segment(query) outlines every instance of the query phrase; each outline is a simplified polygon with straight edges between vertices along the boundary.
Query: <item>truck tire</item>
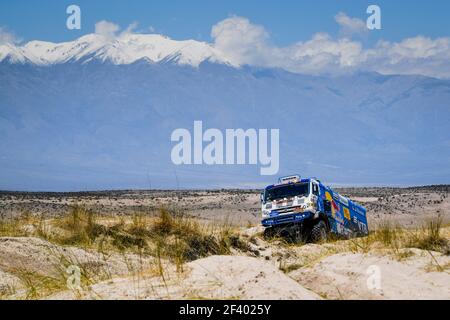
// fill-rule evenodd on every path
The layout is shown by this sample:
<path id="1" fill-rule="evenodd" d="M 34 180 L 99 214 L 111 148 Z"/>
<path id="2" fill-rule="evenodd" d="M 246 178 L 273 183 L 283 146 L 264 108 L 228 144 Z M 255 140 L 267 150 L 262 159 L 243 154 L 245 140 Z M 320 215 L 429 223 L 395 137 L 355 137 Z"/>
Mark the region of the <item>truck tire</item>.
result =
<path id="1" fill-rule="evenodd" d="M 274 232 L 273 227 L 268 227 L 264 229 L 264 231 L 263 236 L 265 240 L 269 240 L 274 237 Z"/>
<path id="2" fill-rule="evenodd" d="M 322 220 L 321 220 L 313 226 L 311 230 L 311 241 L 314 242 L 326 241 L 327 237 L 327 228 L 325 222 Z"/>

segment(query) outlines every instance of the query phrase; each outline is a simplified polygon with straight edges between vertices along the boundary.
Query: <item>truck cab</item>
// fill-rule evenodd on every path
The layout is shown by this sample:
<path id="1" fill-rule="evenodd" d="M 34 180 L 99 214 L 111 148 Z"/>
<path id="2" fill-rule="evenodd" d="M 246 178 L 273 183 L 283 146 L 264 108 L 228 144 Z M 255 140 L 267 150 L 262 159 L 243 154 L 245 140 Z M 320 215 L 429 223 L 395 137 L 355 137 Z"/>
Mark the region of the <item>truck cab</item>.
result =
<path id="1" fill-rule="evenodd" d="M 316 178 L 303 179 L 299 175 L 295 175 L 280 178 L 277 184 L 267 186 L 261 194 L 262 225 L 266 228 L 265 235 L 284 234 L 305 240 L 318 241 L 326 239 L 330 232 L 342 237 L 363 236 L 368 234 L 366 210 L 363 206 L 339 194 L 323 184 Z"/>

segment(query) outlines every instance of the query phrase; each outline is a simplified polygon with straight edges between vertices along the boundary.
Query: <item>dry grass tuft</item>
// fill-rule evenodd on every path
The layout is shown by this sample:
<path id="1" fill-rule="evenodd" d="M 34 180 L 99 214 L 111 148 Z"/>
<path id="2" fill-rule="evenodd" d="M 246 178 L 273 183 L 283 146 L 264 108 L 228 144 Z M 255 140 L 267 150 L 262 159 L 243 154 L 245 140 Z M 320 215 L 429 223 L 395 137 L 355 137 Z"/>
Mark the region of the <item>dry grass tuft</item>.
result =
<path id="1" fill-rule="evenodd" d="M 423 250 L 432 251 L 437 251 L 445 254 L 450 256 L 450 245 L 449 240 L 445 238 L 441 235 L 442 227 L 442 219 L 439 215 L 438 217 L 429 221 L 423 226 L 422 230 L 415 232 L 409 240 L 408 246 L 418 248 Z"/>
<path id="2" fill-rule="evenodd" d="M 241 237 L 227 226 L 221 226 L 215 229 L 210 226 L 202 225 L 197 221 L 183 216 L 176 213 L 172 213 L 167 210 L 161 209 L 159 217 L 151 227 L 149 233 L 153 239 L 157 244 L 157 250 L 167 257 L 175 262 L 177 266 L 187 262 L 211 255 L 226 255 L 231 253 L 231 249 L 234 248 L 243 251 L 248 251 L 249 247 L 248 243 L 241 239 Z"/>
<path id="3" fill-rule="evenodd" d="M 436 251 L 448 255 L 450 254 L 450 244 L 448 239 L 442 235 L 442 218 L 438 216 L 427 223 L 421 228 L 414 230 L 403 229 L 386 221 L 381 222 L 375 230 L 370 233 L 368 237 L 352 239 L 349 242 L 351 252 L 367 252 L 373 249 L 387 249 L 393 251 L 399 260 L 406 259 L 414 255 L 412 251 L 406 249 L 411 248 L 416 248 L 429 251 Z"/>

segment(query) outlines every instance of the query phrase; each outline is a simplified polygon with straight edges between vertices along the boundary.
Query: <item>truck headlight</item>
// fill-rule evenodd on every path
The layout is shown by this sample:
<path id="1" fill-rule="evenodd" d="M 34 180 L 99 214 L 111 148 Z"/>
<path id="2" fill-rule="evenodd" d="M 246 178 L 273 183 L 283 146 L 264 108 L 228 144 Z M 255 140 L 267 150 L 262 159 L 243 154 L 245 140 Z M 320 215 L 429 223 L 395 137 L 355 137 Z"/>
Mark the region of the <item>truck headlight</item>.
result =
<path id="1" fill-rule="evenodd" d="M 314 201 L 309 201 L 305 204 L 309 207 L 315 208 L 316 205 Z"/>
<path id="2" fill-rule="evenodd" d="M 272 207 L 272 203 L 267 203 L 265 206 L 266 209 L 271 209 Z"/>

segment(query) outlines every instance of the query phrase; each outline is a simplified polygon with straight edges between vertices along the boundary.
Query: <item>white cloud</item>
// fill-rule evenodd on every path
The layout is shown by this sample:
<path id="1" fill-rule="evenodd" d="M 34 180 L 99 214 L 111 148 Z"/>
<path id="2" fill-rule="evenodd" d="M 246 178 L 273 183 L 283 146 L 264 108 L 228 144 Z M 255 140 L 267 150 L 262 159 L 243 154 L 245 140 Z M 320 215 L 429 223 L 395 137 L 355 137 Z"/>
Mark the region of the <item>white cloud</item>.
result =
<path id="1" fill-rule="evenodd" d="M 382 50 L 388 50 L 388 54 L 394 59 L 398 59 L 408 58 L 415 59 L 425 59 L 440 56 L 449 59 L 449 54 L 450 42 L 449 38 L 441 38 L 433 39 L 420 36 L 406 39 L 398 43 L 380 42 L 378 47 Z M 390 61 L 393 62 L 397 62 L 394 60 Z"/>
<path id="2" fill-rule="evenodd" d="M 20 41 L 13 33 L 8 31 L 5 27 L 1 27 L 0 25 L 0 45 L 3 44 L 7 43 L 14 44 L 20 42 Z"/>
<path id="3" fill-rule="evenodd" d="M 337 22 L 340 27 L 340 34 L 344 37 L 350 37 L 354 35 L 358 35 L 363 36 L 367 35 L 368 31 L 366 24 L 363 20 L 356 18 L 352 18 L 343 12 L 339 12 L 335 17 L 335 21 Z"/>
<path id="4" fill-rule="evenodd" d="M 300 42 L 291 47 L 290 51 L 287 51 L 288 55 L 283 61 L 288 61 L 287 69 L 297 72 L 306 73 L 338 73 L 343 71 L 344 69 L 349 70 L 355 69 L 358 64 L 364 59 L 365 55 L 361 43 L 344 38 L 344 39 L 333 40 L 327 33 L 317 33 L 311 40 L 304 42 Z"/>
<path id="5" fill-rule="evenodd" d="M 280 67 L 294 72 L 315 73 L 337 71 L 341 68 L 350 68 L 355 66 L 360 61 L 362 52 L 362 45 L 345 38 L 343 39 L 333 40 L 327 33 L 317 33 L 311 40 L 304 42 L 299 42 L 293 45 L 286 47 L 277 47 L 270 44 L 270 37 L 268 32 L 261 26 L 251 24 L 247 18 L 239 17 L 234 16 L 226 19 L 213 26 L 211 34 L 214 41 L 214 47 L 222 52 L 231 61 L 235 64 L 242 65 L 244 64 L 267 67 Z"/>
<path id="6" fill-rule="evenodd" d="M 246 18 L 234 16 L 226 19 L 213 26 L 211 34 L 214 47 L 222 53 L 232 64 L 282 68 L 293 72 L 311 74 L 337 74 L 355 71 L 373 71 L 385 74 L 417 74 L 441 78 L 450 78 L 450 38 L 446 37 L 434 39 L 419 36 L 396 42 L 381 41 L 371 48 L 365 48 L 362 42 L 351 39 L 351 35 L 366 33 L 366 27 L 362 20 L 348 17 L 345 13 L 339 13 L 335 18 L 341 28 L 341 35 L 336 39 L 325 33 L 317 33 L 309 40 L 284 47 L 278 47 L 271 44 L 269 32 L 262 26 L 253 24 Z"/>
<path id="7" fill-rule="evenodd" d="M 95 26 L 95 33 L 103 36 L 108 39 L 112 39 L 116 37 L 117 33 L 120 29 L 119 25 L 103 20 L 101 21 L 96 23 Z"/>
<path id="8" fill-rule="evenodd" d="M 124 34 L 130 34 L 135 32 L 138 26 L 138 22 L 135 22 L 131 23 L 124 31 L 123 30 L 121 34 L 123 35 Z"/>
<path id="9" fill-rule="evenodd" d="M 381 41 L 377 44 L 375 48 L 367 50 L 367 63 L 362 67 L 385 74 L 417 74 L 440 78 L 450 78 L 450 38 L 446 37 L 433 39 L 421 36 L 408 38 L 396 43 Z"/>
<path id="10" fill-rule="evenodd" d="M 212 27 L 211 35 L 214 41 L 214 46 L 219 50 L 225 54 L 228 59 L 238 64 L 258 64 L 265 60 L 265 56 L 270 56 L 271 47 L 267 43 L 269 36 L 268 32 L 262 26 L 251 24 L 248 18 L 233 16 L 218 23 Z"/>
<path id="11" fill-rule="evenodd" d="M 124 36 L 131 34 L 150 33 L 154 33 L 155 29 L 152 27 L 150 27 L 146 30 L 137 30 L 139 24 L 136 22 L 131 23 L 125 30 L 121 30 L 120 26 L 112 22 L 107 21 L 103 20 L 95 23 L 95 33 L 104 36 L 108 40 L 112 40 Z"/>

